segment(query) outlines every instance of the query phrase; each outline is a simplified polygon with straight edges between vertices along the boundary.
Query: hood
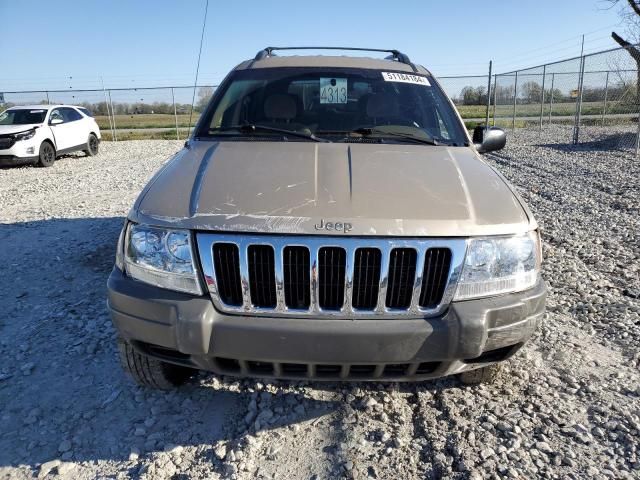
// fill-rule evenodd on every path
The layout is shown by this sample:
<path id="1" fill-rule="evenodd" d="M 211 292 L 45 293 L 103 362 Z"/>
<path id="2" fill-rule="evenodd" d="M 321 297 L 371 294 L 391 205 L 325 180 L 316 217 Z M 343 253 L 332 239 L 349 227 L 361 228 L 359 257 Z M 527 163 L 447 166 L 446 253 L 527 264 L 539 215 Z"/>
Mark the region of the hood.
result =
<path id="1" fill-rule="evenodd" d="M 417 236 L 464 236 L 520 233 L 530 230 L 532 222 L 520 201 L 503 179 L 470 148 L 420 145 L 294 142 L 214 142 L 192 141 L 160 170 L 144 189 L 130 214 L 130 220 L 157 225 L 221 231 L 302 234 L 326 234 Z"/>
<path id="2" fill-rule="evenodd" d="M 35 127 L 39 127 L 43 124 L 25 124 L 23 125 L 0 125 L 0 135 L 7 134 L 12 134 L 22 132 L 33 129 Z"/>

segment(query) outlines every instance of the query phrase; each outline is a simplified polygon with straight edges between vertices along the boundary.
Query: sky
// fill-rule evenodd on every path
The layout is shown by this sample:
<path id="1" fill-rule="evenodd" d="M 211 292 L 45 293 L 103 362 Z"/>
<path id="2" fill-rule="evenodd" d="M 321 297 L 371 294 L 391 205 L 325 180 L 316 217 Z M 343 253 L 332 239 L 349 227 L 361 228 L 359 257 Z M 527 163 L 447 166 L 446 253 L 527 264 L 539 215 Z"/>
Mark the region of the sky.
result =
<path id="1" fill-rule="evenodd" d="M 494 74 L 579 55 L 581 46 L 581 35 L 585 33 L 585 53 L 616 47 L 609 35 L 613 29 L 621 30 L 617 8 L 608 8 L 607 0 L 544 0 L 479 2 L 475 0 L 398 0 L 394 2 L 329 0 L 315 1 L 288 0 L 234 1 L 210 0 L 198 84 L 217 84 L 233 66 L 269 45 L 314 45 L 395 48 L 405 52 L 414 62 L 422 64 L 438 76 L 486 74 L 489 60 L 494 60 Z M 101 88 L 103 81 L 106 88 L 181 85 L 193 85 L 206 0 L 104 0 L 0 0 L 0 60 L 0 92 L 19 90 Z"/>

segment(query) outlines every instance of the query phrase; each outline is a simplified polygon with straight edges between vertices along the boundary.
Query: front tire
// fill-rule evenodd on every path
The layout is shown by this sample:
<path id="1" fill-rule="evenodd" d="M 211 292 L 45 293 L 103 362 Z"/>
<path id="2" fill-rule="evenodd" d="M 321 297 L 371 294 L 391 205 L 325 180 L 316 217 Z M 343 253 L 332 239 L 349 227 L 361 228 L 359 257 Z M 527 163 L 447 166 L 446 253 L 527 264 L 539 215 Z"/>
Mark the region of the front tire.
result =
<path id="1" fill-rule="evenodd" d="M 463 372 L 460 375 L 460 379 L 463 384 L 470 385 L 489 384 L 494 382 L 500 373 L 501 368 L 501 364 L 493 364 L 484 367 Z"/>
<path id="2" fill-rule="evenodd" d="M 87 145 L 85 151 L 84 149 L 84 153 L 88 156 L 95 156 L 98 154 L 99 148 L 99 141 L 96 135 L 92 133 L 91 133 L 87 141 Z"/>
<path id="3" fill-rule="evenodd" d="M 55 160 L 56 156 L 55 148 L 53 146 L 49 141 L 44 141 L 41 145 L 39 151 L 39 157 L 38 166 L 43 167 L 48 167 L 52 166 Z"/>
<path id="4" fill-rule="evenodd" d="M 185 383 L 196 371 L 193 369 L 168 363 L 138 353 L 130 344 L 120 338 L 118 341 L 119 355 L 122 367 L 133 379 L 138 385 L 164 390 L 170 390 Z"/>

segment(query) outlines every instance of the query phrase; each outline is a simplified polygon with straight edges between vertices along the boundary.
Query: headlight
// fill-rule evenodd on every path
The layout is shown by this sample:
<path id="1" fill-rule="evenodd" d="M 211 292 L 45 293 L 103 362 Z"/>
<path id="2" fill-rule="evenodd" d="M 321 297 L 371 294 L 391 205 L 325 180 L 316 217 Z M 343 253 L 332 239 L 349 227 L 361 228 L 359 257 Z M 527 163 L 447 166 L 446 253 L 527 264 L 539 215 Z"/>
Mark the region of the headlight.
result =
<path id="1" fill-rule="evenodd" d="M 30 139 L 34 137 L 36 132 L 35 128 L 25 132 L 21 132 L 13 135 L 16 141 L 26 140 Z"/>
<path id="2" fill-rule="evenodd" d="M 541 260 L 539 245 L 539 240 L 537 232 L 531 232 L 527 234 L 509 237 L 487 237 L 470 240 L 463 269 L 454 299 L 463 300 L 525 290 L 534 286 L 538 279 Z"/>
<path id="3" fill-rule="evenodd" d="M 125 257 L 124 261 L 126 273 L 134 279 L 163 288 L 200 295 L 202 291 L 196 270 L 191 242 L 191 233 L 186 230 L 175 230 L 152 227 L 142 225 L 130 224 L 127 232 L 125 244 Z"/>

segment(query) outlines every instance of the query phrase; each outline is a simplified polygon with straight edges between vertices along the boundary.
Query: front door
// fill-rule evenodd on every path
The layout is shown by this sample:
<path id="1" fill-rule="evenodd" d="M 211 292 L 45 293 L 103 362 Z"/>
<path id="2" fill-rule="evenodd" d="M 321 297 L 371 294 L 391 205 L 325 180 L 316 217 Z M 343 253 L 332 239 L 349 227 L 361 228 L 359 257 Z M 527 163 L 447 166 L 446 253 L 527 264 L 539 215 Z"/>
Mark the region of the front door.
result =
<path id="1" fill-rule="evenodd" d="M 82 120 L 83 116 L 73 109 L 66 107 L 61 107 L 53 110 L 50 115 L 49 125 L 52 130 L 56 143 L 56 147 L 57 151 L 65 150 L 79 146 L 83 144 L 87 141 L 88 135 L 85 130 Z M 61 119 L 63 123 L 52 124 L 53 119 Z"/>

